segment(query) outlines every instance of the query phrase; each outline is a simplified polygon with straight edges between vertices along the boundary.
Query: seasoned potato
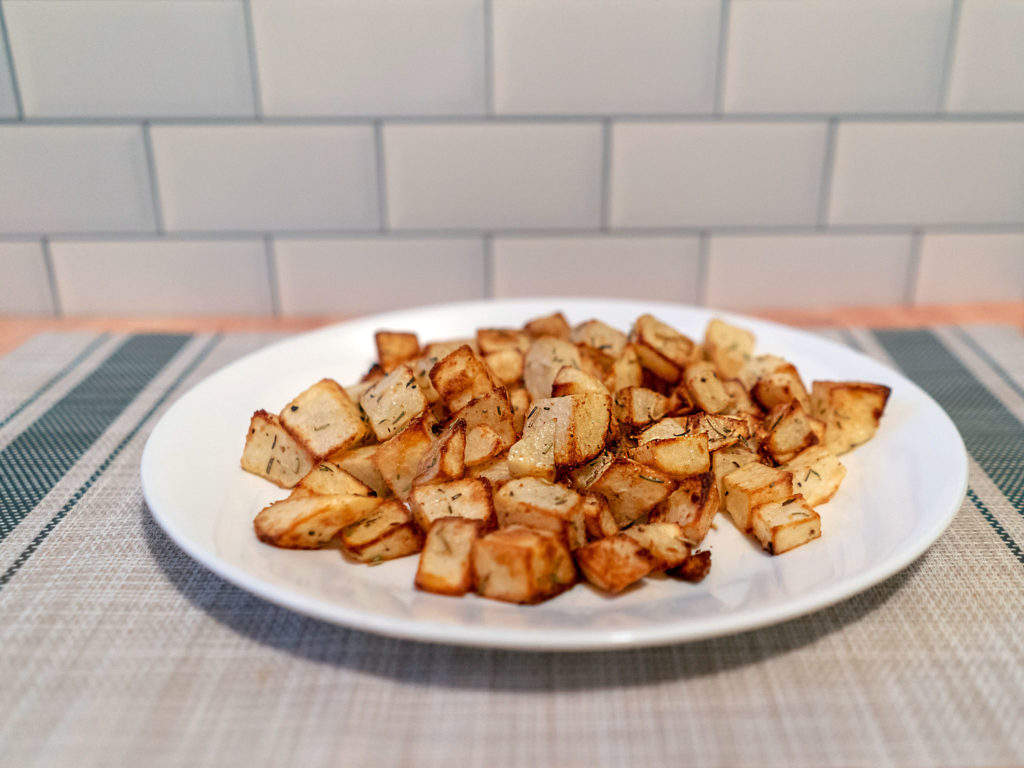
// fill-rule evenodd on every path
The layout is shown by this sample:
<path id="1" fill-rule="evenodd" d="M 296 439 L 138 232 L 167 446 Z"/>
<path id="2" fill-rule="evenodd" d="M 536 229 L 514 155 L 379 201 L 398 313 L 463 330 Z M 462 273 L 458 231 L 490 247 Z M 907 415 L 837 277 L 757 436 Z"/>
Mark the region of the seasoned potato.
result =
<path id="1" fill-rule="evenodd" d="M 685 540 L 695 546 L 701 543 L 710 529 L 715 515 L 719 511 L 720 501 L 719 490 L 713 473 L 709 472 L 681 480 L 676 490 L 656 507 L 649 515 L 649 522 L 671 522 L 680 525 Z"/>
<path id="2" fill-rule="evenodd" d="M 376 495 L 383 498 L 391 495 L 391 490 L 381 475 L 373 459 L 378 447 L 377 445 L 369 445 L 345 451 L 332 455 L 331 460 L 338 464 L 342 469 L 356 478 L 374 491 Z"/>
<path id="3" fill-rule="evenodd" d="M 585 344 L 614 357 L 621 355 L 628 341 L 626 334 L 597 319 L 591 319 L 577 326 L 571 331 L 570 338 L 571 342 Z"/>
<path id="4" fill-rule="evenodd" d="M 282 548 L 305 549 L 321 548 L 335 538 L 342 529 L 372 512 L 383 502 L 380 498 L 347 494 L 336 494 L 323 496 L 304 496 L 282 500 L 269 505 L 259 512 L 254 521 L 255 532 L 260 541 Z"/>
<path id="5" fill-rule="evenodd" d="M 534 341 L 526 354 L 523 375 L 525 387 L 533 400 L 537 400 L 550 397 L 554 379 L 559 370 L 566 366 L 581 369 L 581 360 L 579 350 L 572 343 L 551 337 L 544 337 Z"/>
<path id="6" fill-rule="evenodd" d="M 402 364 L 411 362 L 420 355 L 420 347 L 417 334 L 408 332 L 378 331 L 375 335 L 375 340 L 378 356 L 378 362 L 381 368 L 385 373 L 389 373 Z"/>
<path id="7" fill-rule="evenodd" d="M 643 385 L 643 372 L 636 346 L 628 343 L 623 349 L 621 353 L 614 361 L 604 379 L 604 383 L 608 390 L 613 393 L 625 388 L 633 386 L 638 387 Z"/>
<path id="8" fill-rule="evenodd" d="M 652 509 L 675 490 L 676 482 L 667 475 L 655 469 L 623 457 L 614 459 L 588 488 L 590 492 L 599 494 L 607 500 L 613 515 L 620 527 L 630 524 Z"/>
<path id="9" fill-rule="evenodd" d="M 753 333 L 714 317 L 709 323 L 705 332 L 704 349 L 709 359 L 726 379 L 736 377 L 744 365 L 753 355 L 755 340 Z"/>
<path id="10" fill-rule="evenodd" d="M 378 446 L 372 457 L 373 463 L 383 480 L 394 495 L 403 500 L 408 498 L 422 458 L 430 449 L 433 443 L 433 418 L 429 411 L 413 421 L 401 432 Z"/>
<path id="11" fill-rule="evenodd" d="M 317 495 L 348 494 L 370 496 L 377 495 L 373 489 L 345 470 L 338 464 L 328 460 L 324 460 L 316 465 L 295 487 L 292 492 L 291 497 L 306 495 Z"/>
<path id="12" fill-rule="evenodd" d="M 688 365 L 685 370 L 683 379 L 690 394 L 693 403 L 702 410 L 710 414 L 716 414 L 724 411 L 732 405 L 732 400 L 719 377 L 717 372 L 711 363 L 702 361 Z"/>
<path id="13" fill-rule="evenodd" d="M 679 580 L 693 583 L 697 583 L 703 580 L 709 572 L 711 567 L 711 552 L 707 550 L 692 553 L 683 564 L 666 572 L 670 576 Z"/>
<path id="14" fill-rule="evenodd" d="M 754 507 L 751 516 L 752 532 L 770 554 L 778 555 L 821 536 L 820 516 L 806 504 L 802 496 L 796 495 L 783 500 L 763 503 Z"/>
<path id="15" fill-rule="evenodd" d="M 437 481 L 460 479 L 465 472 L 466 434 L 467 434 L 466 422 L 461 419 L 455 419 L 445 429 L 420 460 L 413 485 L 425 484 Z"/>
<path id="16" fill-rule="evenodd" d="M 342 529 L 341 534 L 341 542 L 346 552 L 356 560 L 373 565 L 389 560 L 415 554 L 421 550 L 423 545 L 423 535 L 419 528 L 414 524 L 409 510 L 399 501 L 393 499 L 385 501 L 368 515 Z"/>
<path id="17" fill-rule="evenodd" d="M 795 368 L 790 365 L 785 369 L 769 374 L 758 379 L 751 389 L 751 394 L 753 398 L 764 410 L 769 411 L 779 405 L 795 401 L 799 402 L 806 411 L 810 412 L 810 402 L 809 397 L 800 377 Z"/>
<path id="18" fill-rule="evenodd" d="M 413 489 L 410 498 L 410 505 L 415 523 L 424 531 L 428 531 L 433 522 L 443 517 L 463 517 L 480 521 L 482 528 L 486 530 L 495 527 L 496 521 L 493 499 L 489 481 L 483 478 L 465 478 L 461 480 L 418 486 Z"/>
<path id="19" fill-rule="evenodd" d="M 357 406 L 338 383 L 329 379 L 324 379 L 306 390 L 285 406 L 280 415 L 280 422 L 309 452 L 317 460 L 325 458 L 338 451 L 354 446 L 367 437 L 368 431 Z"/>
<path id="20" fill-rule="evenodd" d="M 792 472 L 794 479 L 794 491 L 802 495 L 809 506 L 816 507 L 829 501 L 835 494 L 846 475 L 846 468 L 835 455 L 822 445 L 816 445 L 800 453 L 782 468 Z"/>
<path id="21" fill-rule="evenodd" d="M 477 344 L 481 354 L 486 355 L 510 349 L 516 350 L 523 354 L 528 350 L 532 342 L 530 335 L 525 331 L 512 329 L 491 329 L 478 329 L 476 333 Z"/>
<path id="22" fill-rule="evenodd" d="M 734 445 L 712 452 L 712 472 L 721 502 L 720 508 L 724 511 L 724 495 L 725 491 L 722 480 L 725 476 L 735 470 L 750 463 L 765 463 L 758 454 L 741 445 Z"/>
<path id="23" fill-rule="evenodd" d="M 598 394 L 609 395 L 609 391 L 598 379 L 583 371 L 569 366 L 563 366 L 556 374 L 553 382 L 551 396 L 556 398 L 568 395 L 594 393 Z"/>
<path id="24" fill-rule="evenodd" d="M 614 535 L 619 532 L 619 527 L 611 513 L 609 505 L 603 497 L 595 496 L 584 496 L 581 506 L 588 539 L 595 540 Z"/>
<path id="25" fill-rule="evenodd" d="M 473 466 L 495 457 L 513 445 L 517 437 L 512 410 L 504 391 L 493 391 L 471 401 L 464 407 L 453 414 L 453 418 L 465 420 L 467 427 L 467 439 L 465 455 L 466 466 Z M 481 430 L 480 426 L 487 426 L 489 430 Z"/>
<path id="26" fill-rule="evenodd" d="M 439 594 L 458 596 L 464 595 L 472 589 L 473 583 L 472 560 L 472 548 L 480 533 L 480 521 L 461 517 L 446 517 L 435 520 L 427 532 L 414 583 L 418 589 Z"/>
<path id="27" fill-rule="evenodd" d="M 520 526 L 499 529 L 473 542 L 472 557 L 477 592 L 484 597 L 515 603 L 535 603 L 551 598 L 572 586 L 576 580 L 576 572 L 571 555 L 564 541 L 556 535 Z"/>
<path id="28" fill-rule="evenodd" d="M 548 398 L 535 401 L 527 418 L 522 439 L 510 449 L 509 457 L 513 472 L 538 476 L 549 474 L 547 468 L 552 465 L 557 468 L 572 468 L 588 462 L 603 450 L 608 440 L 611 415 L 610 397 L 600 394 L 589 393 L 553 398 Z M 546 457 L 550 453 L 552 458 L 550 465 Z M 553 439 L 548 443 L 549 433 Z"/>
<path id="29" fill-rule="evenodd" d="M 500 456 L 467 469 L 467 476 L 485 478 L 491 483 L 492 489 L 496 489 L 512 478 L 507 456 Z"/>
<path id="30" fill-rule="evenodd" d="M 510 348 L 482 355 L 483 361 L 491 373 L 504 385 L 513 384 L 522 379 L 524 370 L 524 354 L 517 349 Z"/>
<path id="31" fill-rule="evenodd" d="M 788 403 L 778 405 L 769 412 L 765 418 L 766 432 L 761 445 L 762 451 L 768 455 L 778 464 L 784 464 L 806 449 L 819 443 L 819 434 L 824 428 L 822 423 L 807 414 L 798 401 L 794 400 Z"/>
<path id="32" fill-rule="evenodd" d="M 588 544 L 575 552 L 576 562 L 585 578 L 593 585 L 606 592 L 617 593 L 638 581 L 653 571 L 658 564 L 652 554 L 634 539 L 624 533 L 620 533 Z"/>
<path id="33" fill-rule="evenodd" d="M 684 537 L 681 526 L 673 522 L 656 522 L 645 524 L 637 524 L 625 529 L 622 533 L 634 540 L 650 553 L 654 561 L 653 570 L 664 570 L 677 567 L 684 563 L 690 554 L 690 548 Z"/>
<path id="34" fill-rule="evenodd" d="M 313 465 L 313 458 L 303 444 L 297 440 L 282 426 L 277 417 L 263 410 L 258 410 L 251 417 L 241 461 L 242 468 L 251 473 L 258 475 L 283 488 L 291 488 L 310 472 Z"/>
<path id="35" fill-rule="evenodd" d="M 518 525 L 550 532 L 564 538 L 571 549 L 575 549 L 586 543 L 586 529 L 582 506 L 582 497 L 570 488 L 533 477 L 526 477 L 511 480 L 503 485 L 494 495 L 494 504 L 499 526 L 503 528 Z"/>
<path id="36" fill-rule="evenodd" d="M 811 413 L 826 424 L 823 443 L 833 454 L 840 455 L 872 438 L 877 430 L 891 391 L 887 386 L 862 382 L 815 381 L 812 386 Z"/>
<path id="37" fill-rule="evenodd" d="M 758 505 L 768 502 L 785 500 L 793 495 L 793 473 L 781 469 L 768 467 L 759 463 L 751 462 L 725 475 L 722 480 L 724 491 L 725 508 L 741 531 L 750 533 L 752 525 L 752 509 Z"/>
<path id="38" fill-rule="evenodd" d="M 648 440 L 629 450 L 628 455 L 635 461 L 656 469 L 674 479 L 679 480 L 698 474 L 702 474 L 710 471 L 710 457 L 707 434 L 691 434 L 678 437 Z"/>
<path id="39" fill-rule="evenodd" d="M 669 406 L 668 398 L 653 390 L 642 387 L 627 387 L 616 392 L 614 399 L 614 414 L 617 420 L 631 427 L 644 427 L 660 419 L 667 413 Z"/>
<path id="40" fill-rule="evenodd" d="M 401 364 L 362 395 L 360 403 L 378 440 L 383 441 L 400 432 L 411 422 L 427 410 L 429 403 L 417 384 L 411 368 L 407 365 Z"/>
<path id="41" fill-rule="evenodd" d="M 671 383 L 679 381 L 683 369 L 691 362 L 695 361 L 696 345 L 691 339 L 651 315 L 643 315 L 636 320 L 629 338 L 635 346 L 642 366 L 664 381 Z"/>
<path id="42" fill-rule="evenodd" d="M 472 400 L 488 394 L 496 389 L 488 369 L 467 344 L 463 345 L 438 360 L 428 375 L 440 398 L 451 411 L 457 411 L 465 406 Z"/>
<path id="43" fill-rule="evenodd" d="M 568 340 L 570 335 L 570 326 L 561 311 L 550 315 L 534 319 L 526 323 L 523 330 L 533 339 L 537 339 L 545 337 L 551 337 L 563 340 Z"/>

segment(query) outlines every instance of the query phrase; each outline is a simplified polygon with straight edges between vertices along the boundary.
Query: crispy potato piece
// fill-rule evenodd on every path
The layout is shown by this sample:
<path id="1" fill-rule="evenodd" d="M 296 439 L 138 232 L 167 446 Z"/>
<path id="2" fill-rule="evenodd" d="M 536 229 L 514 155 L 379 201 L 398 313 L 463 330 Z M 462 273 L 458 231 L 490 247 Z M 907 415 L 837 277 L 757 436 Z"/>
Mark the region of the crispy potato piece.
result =
<path id="1" fill-rule="evenodd" d="M 373 461 L 378 445 L 370 445 L 343 451 L 332 455 L 330 460 L 336 463 L 344 470 L 372 489 L 378 496 L 383 498 L 391 495 L 391 491 Z"/>
<path id="2" fill-rule="evenodd" d="M 517 349 L 509 348 L 482 355 L 484 363 L 493 375 L 504 385 L 513 384 L 523 378 L 524 368 L 524 354 Z"/>
<path id="3" fill-rule="evenodd" d="M 720 508 L 720 497 L 717 483 L 712 472 L 708 472 L 701 475 L 696 475 L 680 481 L 678 488 L 649 514 L 649 522 L 672 522 L 680 525 L 685 540 L 695 546 L 701 543 L 710 529 L 715 515 Z"/>
<path id="4" fill-rule="evenodd" d="M 755 336 L 752 332 L 731 324 L 719 318 L 713 318 L 709 323 L 705 332 L 704 349 L 707 356 L 725 378 L 729 379 L 737 376 L 744 365 L 752 356 L 755 343 Z"/>
<path id="5" fill-rule="evenodd" d="M 793 366 L 784 359 L 776 355 L 765 354 L 752 357 L 746 361 L 737 376 L 747 389 L 751 390 L 759 379 L 776 372 L 789 370 Z"/>
<path id="6" fill-rule="evenodd" d="M 535 340 L 526 354 L 524 365 L 524 385 L 533 400 L 537 400 L 550 397 L 555 376 L 564 365 L 579 369 L 582 367 L 579 350 L 570 342 L 550 337 L 545 337 Z"/>
<path id="7" fill-rule="evenodd" d="M 488 394 L 497 389 L 485 364 L 476 356 L 468 345 L 463 345 L 441 358 L 429 373 L 431 381 L 440 398 L 450 410 L 456 411 L 464 407 L 472 400 Z"/>
<path id="8" fill-rule="evenodd" d="M 773 555 L 778 555 L 820 537 L 821 531 L 820 517 L 816 511 L 806 504 L 802 496 L 796 495 L 780 501 L 775 501 L 759 504 L 752 511 L 752 532 L 766 550 Z"/>
<path id="9" fill-rule="evenodd" d="M 343 494 L 370 496 L 377 495 L 373 489 L 345 470 L 338 464 L 329 460 L 320 461 L 295 487 L 290 497 L 295 497 L 305 495 L 320 495 Z"/>
<path id="10" fill-rule="evenodd" d="M 303 444 L 297 440 L 282 426 L 277 417 L 264 410 L 257 410 L 251 418 L 241 459 L 241 466 L 244 470 L 262 477 L 283 488 L 292 488 L 313 468 L 313 458 Z"/>
<path id="11" fill-rule="evenodd" d="M 619 532 L 619 527 L 611 513 L 610 508 L 604 497 L 596 496 L 584 496 L 581 506 L 588 539 L 595 540 L 614 535 Z"/>
<path id="12" fill-rule="evenodd" d="M 739 379 L 730 379 L 722 382 L 722 386 L 731 399 L 731 405 L 722 412 L 728 415 L 736 415 L 747 414 L 758 418 L 762 418 L 763 412 L 752 398 L 749 391 Z"/>
<path id="13" fill-rule="evenodd" d="M 641 365 L 662 380 L 671 383 L 679 381 L 683 369 L 691 362 L 695 361 L 696 344 L 691 339 L 649 314 L 645 314 L 636 319 L 629 340 L 635 344 Z"/>
<path id="14" fill-rule="evenodd" d="M 411 362 L 420 355 L 420 347 L 417 335 L 411 332 L 378 331 L 375 335 L 375 340 L 378 357 L 378 363 L 385 373 L 389 373 L 402 364 Z"/>
<path id="15" fill-rule="evenodd" d="M 709 441 L 709 450 L 713 452 L 736 444 L 750 437 L 751 432 L 748 420 L 744 417 L 738 416 L 728 416 L 699 413 L 687 417 L 687 425 L 691 433 L 698 434 L 702 433 L 707 434 Z"/>
<path id="16" fill-rule="evenodd" d="M 280 415 L 280 422 L 309 452 L 315 459 L 320 460 L 336 452 L 356 445 L 368 435 L 368 429 L 361 417 L 359 409 L 338 383 L 330 379 L 323 379 L 306 390 L 285 406 Z"/>
<path id="17" fill-rule="evenodd" d="M 465 420 L 467 427 L 467 440 L 465 458 L 466 466 L 472 466 L 495 457 L 513 445 L 517 437 L 512 410 L 504 391 L 494 391 L 473 400 L 460 410 L 453 414 L 452 418 Z M 482 425 L 489 427 L 490 432 L 477 429 Z"/>
<path id="18" fill-rule="evenodd" d="M 524 428 L 526 418 L 531 406 L 532 400 L 524 387 L 515 387 L 508 390 L 508 400 L 513 412 L 513 426 L 517 436 L 521 436 Z"/>
<path id="19" fill-rule="evenodd" d="M 734 445 L 712 452 L 712 472 L 720 501 L 720 509 L 724 511 L 724 487 L 722 481 L 724 476 L 741 467 L 753 462 L 764 463 L 759 455 L 742 445 Z"/>
<path id="20" fill-rule="evenodd" d="M 557 472 L 554 452 L 558 422 L 552 418 L 536 418 L 537 410 L 532 410 L 534 418 L 527 421 L 522 438 L 509 449 L 507 463 L 512 477 L 531 476 L 553 481 Z"/>
<path id="21" fill-rule="evenodd" d="M 476 333 L 477 344 L 481 354 L 486 355 L 510 349 L 516 350 L 523 354 L 529 349 L 532 339 L 526 331 L 511 329 L 491 329 L 478 329 Z"/>
<path id="22" fill-rule="evenodd" d="M 568 340 L 570 336 L 570 327 L 564 315 L 559 311 L 550 315 L 528 321 L 524 326 L 524 330 L 531 338 L 536 339 L 551 337 L 563 340 Z"/>
<path id="23" fill-rule="evenodd" d="M 434 521 L 427 533 L 414 581 L 415 587 L 421 590 L 444 595 L 460 596 L 469 592 L 473 584 L 472 562 L 471 558 L 473 544 L 480 535 L 480 521 L 459 517 L 444 517 Z"/>
<path id="24" fill-rule="evenodd" d="M 589 485 L 588 490 L 604 497 L 608 502 L 613 515 L 618 525 L 623 527 L 632 523 L 657 505 L 675 490 L 677 483 L 667 475 L 657 470 L 626 458 L 615 458 L 604 470 L 597 479 Z"/>
<path id="25" fill-rule="evenodd" d="M 427 410 L 429 403 L 417 384 L 411 368 L 407 365 L 401 364 L 385 377 L 376 383 L 364 393 L 360 400 L 360 405 L 367 416 L 377 439 L 383 442 L 404 429 L 404 427 Z"/>
<path id="26" fill-rule="evenodd" d="M 573 487 L 581 491 L 586 491 L 596 482 L 615 459 L 616 455 L 610 451 L 604 451 L 591 461 L 570 471 L 567 476 Z"/>
<path id="27" fill-rule="evenodd" d="M 513 472 L 541 476 L 548 473 L 547 453 L 551 452 L 554 468 L 571 468 L 590 461 L 603 450 L 608 440 L 611 421 L 611 398 L 604 394 L 588 393 L 554 398 L 548 398 L 535 401 L 527 418 L 522 439 L 510 449 L 509 457 Z M 553 442 L 548 443 L 549 423 L 554 423 Z"/>
<path id="28" fill-rule="evenodd" d="M 420 460 L 413 484 L 418 485 L 439 481 L 461 479 L 465 472 L 465 458 L 467 439 L 466 422 L 461 419 L 455 419 L 445 429 Z"/>
<path id="29" fill-rule="evenodd" d="M 760 504 L 787 499 L 793 495 L 793 476 L 791 472 L 776 468 L 772 468 L 752 461 L 723 476 L 722 480 L 725 508 L 739 529 L 748 534 L 751 530 L 753 509 Z"/>
<path id="30" fill-rule="evenodd" d="M 708 549 L 704 551 L 691 553 L 690 557 L 681 565 L 666 572 L 670 576 L 677 579 L 693 583 L 697 583 L 703 580 L 709 572 L 711 567 L 711 553 Z"/>
<path id="31" fill-rule="evenodd" d="M 382 367 L 378 363 L 374 363 L 361 378 L 359 384 L 372 384 L 382 379 L 386 374 Z"/>
<path id="32" fill-rule="evenodd" d="M 410 512 L 402 502 L 392 499 L 384 502 L 371 513 L 341 530 L 341 541 L 344 548 L 349 555 L 358 561 L 374 565 L 384 561 L 412 555 L 420 551 L 423 545 L 423 534 L 413 522 Z"/>
<path id="33" fill-rule="evenodd" d="M 620 533 L 588 544 L 575 552 L 576 562 L 585 578 L 593 585 L 606 592 L 617 593 L 638 581 L 653 571 L 657 564 L 653 555 L 634 539 L 624 533 Z"/>
<path id="34" fill-rule="evenodd" d="M 503 485 L 494 495 L 494 504 L 499 526 L 505 528 L 516 525 L 550 532 L 564 538 L 571 549 L 575 549 L 586 543 L 586 528 L 583 513 L 581 496 L 567 487 L 532 477 L 525 477 L 511 480 Z"/>
<path id="35" fill-rule="evenodd" d="M 262 509 L 254 520 L 254 529 L 259 540 L 277 547 L 297 549 L 318 549 L 330 542 L 343 528 L 375 510 L 382 502 L 380 498 L 357 495 L 338 494 L 322 496 L 305 496 L 278 501 Z"/>
<path id="36" fill-rule="evenodd" d="M 503 442 L 500 435 L 488 424 L 477 424 L 467 433 L 466 456 L 466 465 L 473 466 L 485 462 L 502 454 L 507 447 Z"/>
<path id="37" fill-rule="evenodd" d="M 507 456 L 503 455 L 472 467 L 467 468 L 466 476 L 484 478 L 490 481 L 492 489 L 497 488 L 512 478 Z"/>
<path id="38" fill-rule="evenodd" d="M 500 529 L 477 539 L 472 546 L 472 559 L 477 591 L 482 597 L 516 603 L 536 603 L 555 596 L 573 585 L 576 580 L 576 572 L 571 555 L 565 543 L 558 536 L 519 525 Z"/>
<path id="39" fill-rule="evenodd" d="M 604 379 L 604 383 L 608 390 L 613 393 L 630 386 L 641 386 L 643 382 L 643 372 L 636 346 L 628 343 L 623 349 L 620 355 L 616 358 Z"/>
<path id="40" fill-rule="evenodd" d="M 606 395 L 610 394 L 606 387 L 597 379 L 584 371 L 568 366 L 564 366 L 556 373 L 552 386 L 552 397 L 556 398 L 576 394 L 596 393 Z"/>
<path id="41" fill-rule="evenodd" d="M 576 326 L 570 333 L 570 340 L 578 344 L 582 343 L 605 353 L 613 357 L 617 357 L 621 355 L 628 341 L 626 334 L 610 326 L 599 320 L 591 319 Z"/>
<path id="42" fill-rule="evenodd" d="M 627 387 L 616 392 L 614 399 L 614 414 L 618 421 L 633 427 L 642 427 L 660 419 L 665 415 L 669 407 L 669 402 L 668 398 L 653 390 L 642 387 Z"/>
<path id="43" fill-rule="evenodd" d="M 495 510 L 489 481 L 483 478 L 466 478 L 459 480 L 415 487 L 410 497 L 410 505 L 415 523 L 425 532 L 429 530 L 434 521 L 443 517 L 461 517 L 480 521 L 482 528 L 488 530 L 494 528 L 496 524 Z"/>
<path id="44" fill-rule="evenodd" d="M 432 427 L 435 421 L 429 411 L 413 421 L 401 432 L 378 446 L 373 455 L 372 460 L 377 470 L 394 495 L 403 500 L 408 498 L 422 458 L 430 449 L 433 443 Z"/>
<path id="45" fill-rule="evenodd" d="M 615 362 L 615 358 L 608 353 L 585 344 L 579 343 L 575 345 L 579 352 L 581 363 L 581 370 L 591 377 L 602 380 L 609 374 Z"/>
<path id="46" fill-rule="evenodd" d="M 710 470 L 710 453 L 708 447 L 708 439 L 706 434 L 694 434 L 678 437 L 648 440 L 629 450 L 628 454 L 631 459 L 647 466 L 652 467 L 677 480 L 681 480 L 694 475 L 706 473 Z"/>
<path id="47" fill-rule="evenodd" d="M 811 413 L 826 424 L 823 443 L 833 454 L 840 455 L 871 439 L 877 430 L 891 391 L 887 386 L 862 382 L 815 381 L 812 386 L 812 400 Z"/>
<path id="48" fill-rule="evenodd" d="M 786 404 L 781 404 L 772 409 L 764 420 L 766 429 L 761 446 L 762 451 L 778 464 L 784 464 L 792 459 L 803 450 L 819 443 L 819 433 L 823 428 L 823 424 L 807 414 L 798 401 L 794 400 Z"/>
<path id="49" fill-rule="evenodd" d="M 799 375 L 795 368 L 790 365 L 786 368 L 759 378 L 751 389 L 751 394 L 754 399 L 764 410 L 769 411 L 779 405 L 797 401 L 804 407 L 805 411 L 810 412 L 810 399 Z"/>
<path id="50" fill-rule="evenodd" d="M 695 405 L 702 410 L 710 414 L 716 414 L 725 411 L 733 402 L 723 385 L 713 365 L 709 362 L 701 361 L 689 365 L 685 368 L 683 379 Z"/>
<path id="51" fill-rule="evenodd" d="M 671 439 L 707 433 L 700 430 L 695 430 L 691 427 L 690 422 L 686 417 L 668 417 L 660 420 L 648 427 L 636 436 L 638 445 L 655 440 Z"/>
<path id="52" fill-rule="evenodd" d="M 633 539 L 651 554 L 654 560 L 653 570 L 664 570 L 682 565 L 690 555 L 690 548 L 684 537 L 682 527 L 673 522 L 655 522 L 646 524 L 636 524 L 625 529 L 622 533 Z"/>
<path id="53" fill-rule="evenodd" d="M 835 455 L 822 445 L 817 445 L 803 451 L 782 468 L 792 472 L 794 477 L 794 491 L 802 495 L 809 506 L 816 507 L 829 501 L 835 494 L 846 475 L 846 468 Z"/>

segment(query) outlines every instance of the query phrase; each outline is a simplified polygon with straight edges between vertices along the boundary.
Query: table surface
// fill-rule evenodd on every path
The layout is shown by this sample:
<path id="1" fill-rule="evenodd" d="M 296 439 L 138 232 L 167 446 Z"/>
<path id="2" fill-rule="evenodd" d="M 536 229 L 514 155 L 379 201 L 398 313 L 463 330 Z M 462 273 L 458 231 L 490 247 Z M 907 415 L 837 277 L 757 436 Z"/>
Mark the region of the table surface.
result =
<path id="1" fill-rule="evenodd" d="M 220 580 L 182 554 L 154 523 L 142 499 L 137 467 L 149 430 L 178 395 L 224 364 L 313 321 L 112 318 L 72 321 L 0 320 L 0 450 L 0 766 L 224 765 L 590 765 L 1022 765 L 1024 755 L 1024 304 L 911 314 L 904 310 L 773 317 L 810 325 L 836 324 L 845 330 L 822 331 L 900 369 L 933 395 L 957 423 L 970 453 L 970 490 L 952 526 L 926 554 L 899 575 L 836 606 L 784 624 L 715 640 L 651 649 L 586 654 L 518 653 L 411 643 L 335 627 L 270 605 Z"/>

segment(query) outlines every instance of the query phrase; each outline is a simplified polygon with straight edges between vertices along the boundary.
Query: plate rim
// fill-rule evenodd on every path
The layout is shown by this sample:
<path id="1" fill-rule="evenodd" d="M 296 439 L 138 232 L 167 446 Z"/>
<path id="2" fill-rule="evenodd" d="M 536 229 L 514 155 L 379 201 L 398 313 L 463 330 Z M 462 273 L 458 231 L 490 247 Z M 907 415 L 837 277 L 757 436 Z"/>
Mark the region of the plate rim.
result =
<path id="1" fill-rule="evenodd" d="M 531 297 L 438 303 L 352 318 L 286 337 L 254 350 L 210 373 L 177 398 L 149 432 L 140 461 L 142 492 L 151 516 L 168 537 L 197 563 L 235 586 L 277 606 L 339 626 L 410 641 L 529 652 L 596 651 L 648 647 L 699 641 L 760 629 L 804 616 L 837 604 L 891 578 L 917 560 L 950 526 L 967 493 L 969 462 L 962 436 L 946 412 L 930 395 L 901 372 L 860 351 L 817 336 L 804 329 L 724 310 L 680 303 L 594 297 Z M 154 471 L 153 451 L 162 426 L 193 393 L 259 357 L 271 355 L 295 341 L 330 335 L 359 324 L 386 326 L 392 319 L 424 312 L 475 311 L 500 304 L 515 309 L 541 304 L 562 308 L 598 304 L 643 307 L 654 315 L 660 311 L 692 311 L 741 323 L 748 322 L 839 348 L 844 352 L 884 368 L 933 407 L 954 439 L 960 479 L 955 500 L 951 495 L 947 508 L 932 518 L 929 525 L 919 536 L 863 571 L 782 603 L 714 616 L 709 622 L 691 618 L 639 628 L 585 630 L 578 635 L 561 630 L 455 625 L 423 619 L 391 617 L 325 602 L 268 581 L 208 551 L 184 531 L 174 516 L 154 494 L 150 473 Z"/>

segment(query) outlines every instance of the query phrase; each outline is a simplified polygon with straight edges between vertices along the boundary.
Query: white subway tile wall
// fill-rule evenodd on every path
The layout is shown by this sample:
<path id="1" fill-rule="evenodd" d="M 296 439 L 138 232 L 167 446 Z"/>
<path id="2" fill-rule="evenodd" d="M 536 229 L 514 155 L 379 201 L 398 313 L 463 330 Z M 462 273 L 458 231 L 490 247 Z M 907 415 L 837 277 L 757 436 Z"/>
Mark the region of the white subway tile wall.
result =
<path id="1" fill-rule="evenodd" d="M 0 313 L 258 313 L 347 315 L 450 300 L 533 294 L 639 296 L 736 308 L 1022 300 L 1024 287 L 1024 0 L 502 0 L 1 0 L 0 13 Z M 811 279 L 814 290 L 791 290 Z"/>

